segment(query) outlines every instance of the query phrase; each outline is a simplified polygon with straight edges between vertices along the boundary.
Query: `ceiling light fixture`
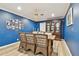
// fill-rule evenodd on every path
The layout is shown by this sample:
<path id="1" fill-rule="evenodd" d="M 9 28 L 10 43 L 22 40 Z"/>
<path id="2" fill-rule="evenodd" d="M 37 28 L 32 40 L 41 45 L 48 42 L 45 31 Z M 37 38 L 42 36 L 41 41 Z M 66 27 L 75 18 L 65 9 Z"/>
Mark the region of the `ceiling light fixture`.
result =
<path id="1" fill-rule="evenodd" d="M 53 18 L 55 16 L 53 12 L 52 15 Z"/>
<path id="2" fill-rule="evenodd" d="M 18 10 L 22 10 L 21 6 L 18 6 L 17 8 Z"/>

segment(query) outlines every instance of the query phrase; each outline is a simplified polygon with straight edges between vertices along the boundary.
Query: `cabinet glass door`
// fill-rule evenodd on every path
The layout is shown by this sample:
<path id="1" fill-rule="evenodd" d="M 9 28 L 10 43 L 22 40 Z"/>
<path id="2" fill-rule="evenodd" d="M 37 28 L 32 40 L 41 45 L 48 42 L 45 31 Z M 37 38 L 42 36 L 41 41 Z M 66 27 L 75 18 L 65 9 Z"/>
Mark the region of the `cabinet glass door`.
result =
<path id="1" fill-rule="evenodd" d="M 56 32 L 59 32 L 60 30 L 60 22 L 57 22 L 56 25 Z"/>
<path id="2" fill-rule="evenodd" d="M 50 32 L 50 26 L 51 26 L 50 22 L 47 22 L 46 25 L 46 31 L 49 32 Z"/>

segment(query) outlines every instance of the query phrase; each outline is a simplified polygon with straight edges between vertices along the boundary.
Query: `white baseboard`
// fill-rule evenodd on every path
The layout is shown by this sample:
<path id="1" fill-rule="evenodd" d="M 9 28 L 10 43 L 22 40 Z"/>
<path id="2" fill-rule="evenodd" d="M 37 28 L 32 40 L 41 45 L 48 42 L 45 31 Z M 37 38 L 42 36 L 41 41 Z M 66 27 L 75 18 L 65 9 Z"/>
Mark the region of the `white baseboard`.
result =
<path id="1" fill-rule="evenodd" d="M 67 51 L 70 57 L 71 55 L 72 57 L 72 55 L 67 45 L 67 44 L 63 38 L 62 41 L 62 42 Z M 13 43 L 0 47 L 0 49 L 8 47 L 19 43 L 20 42 L 15 42 Z"/>
<path id="2" fill-rule="evenodd" d="M 67 50 L 70 56 L 72 56 L 72 55 L 67 45 L 67 44 L 63 38 L 62 41 L 65 46 L 65 47 Z"/>
<path id="3" fill-rule="evenodd" d="M 1 46 L 0 49 L 8 47 L 16 44 L 20 42 L 15 42 L 4 46 Z"/>

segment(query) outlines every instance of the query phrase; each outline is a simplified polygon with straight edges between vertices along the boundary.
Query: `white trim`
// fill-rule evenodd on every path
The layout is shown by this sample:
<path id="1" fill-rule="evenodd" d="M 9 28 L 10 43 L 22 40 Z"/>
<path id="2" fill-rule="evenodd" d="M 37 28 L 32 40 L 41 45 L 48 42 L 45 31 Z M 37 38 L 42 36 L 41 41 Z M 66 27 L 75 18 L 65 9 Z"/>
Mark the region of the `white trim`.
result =
<path id="1" fill-rule="evenodd" d="M 29 19 L 33 21 L 35 21 L 31 19 L 26 17 L 26 16 L 23 15 L 19 13 L 12 11 L 8 9 L 2 8 L 0 8 L 0 9 L 8 12 L 19 16 L 23 17 L 27 19 Z"/>
<path id="2" fill-rule="evenodd" d="M 27 18 L 25 16 L 18 13 L 12 11 L 8 9 L 2 8 L 0 8 L 2 10 L 12 13 L 19 16 Z"/>
<path id="3" fill-rule="evenodd" d="M 0 7 L 0 9 L 11 13 L 19 16 L 23 17 L 27 19 L 29 19 L 35 22 L 40 22 L 41 20 L 40 21 L 34 20 L 25 16 L 25 15 L 12 11 L 12 10 Z M 65 18 L 63 17 L 65 16 L 61 16 L 57 17 L 52 18 L 54 19 Z M 43 20 L 41 21 L 45 21 L 47 20 Z"/>
<path id="4" fill-rule="evenodd" d="M 69 55 L 72 56 L 72 55 L 64 39 L 62 39 L 62 44 L 63 42 L 64 46 L 67 50 Z M 10 44 L 0 47 L 0 49 L 8 47 L 16 44 L 20 42 L 15 42 L 11 44 Z"/>
<path id="5" fill-rule="evenodd" d="M 64 43 L 65 47 L 67 50 L 70 56 L 72 56 L 72 55 L 67 45 L 67 44 L 63 38 L 62 41 Z"/>
<path id="6" fill-rule="evenodd" d="M 73 11 L 72 13 L 73 8 L 70 8 L 67 14 L 66 19 L 66 25 L 69 26 L 73 24 L 73 14 L 72 16 Z M 69 21 L 67 20 L 71 20 L 72 21 L 68 24 Z M 68 19 L 69 16 L 71 16 L 71 19 Z"/>
<path id="7" fill-rule="evenodd" d="M 0 49 L 8 47 L 18 43 L 20 42 L 15 42 L 4 46 L 1 46 Z"/>

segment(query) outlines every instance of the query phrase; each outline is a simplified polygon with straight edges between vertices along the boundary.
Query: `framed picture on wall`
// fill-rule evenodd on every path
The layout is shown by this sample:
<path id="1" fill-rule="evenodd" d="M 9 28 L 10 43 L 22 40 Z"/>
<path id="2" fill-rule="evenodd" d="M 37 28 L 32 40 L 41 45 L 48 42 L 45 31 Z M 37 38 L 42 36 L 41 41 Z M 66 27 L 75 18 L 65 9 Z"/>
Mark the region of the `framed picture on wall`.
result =
<path id="1" fill-rule="evenodd" d="M 9 20 L 7 21 L 6 22 L 7 27 L 6 25 L 7 29 L 10 29 L 11 27 L 10 21 Z"/>
<path id="2" fill-rule="evenodd" d="M 73 8 L 70 8 L 67 14 L 66 19 L 66 25 L 69 26 L 73 24 Z"/>

